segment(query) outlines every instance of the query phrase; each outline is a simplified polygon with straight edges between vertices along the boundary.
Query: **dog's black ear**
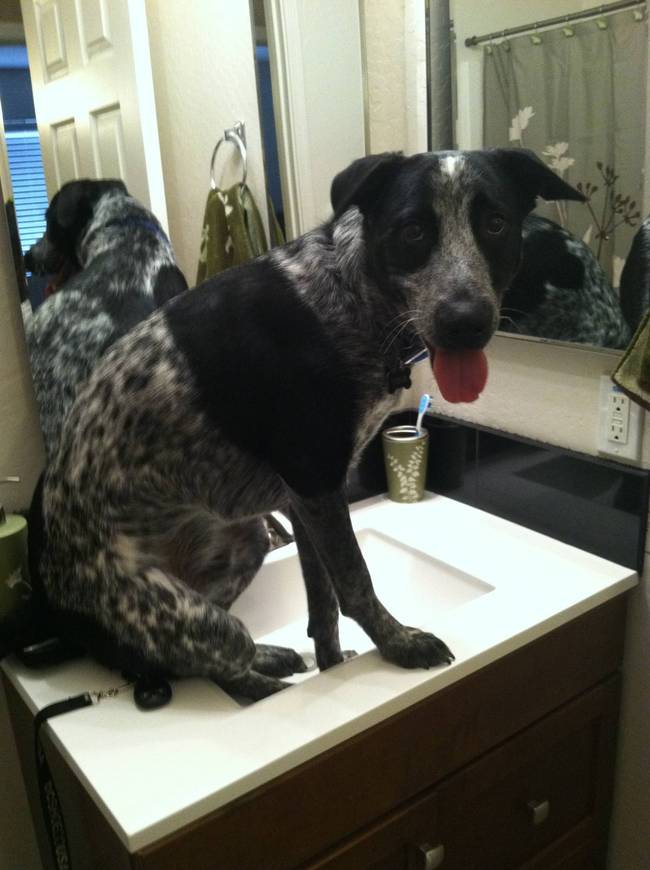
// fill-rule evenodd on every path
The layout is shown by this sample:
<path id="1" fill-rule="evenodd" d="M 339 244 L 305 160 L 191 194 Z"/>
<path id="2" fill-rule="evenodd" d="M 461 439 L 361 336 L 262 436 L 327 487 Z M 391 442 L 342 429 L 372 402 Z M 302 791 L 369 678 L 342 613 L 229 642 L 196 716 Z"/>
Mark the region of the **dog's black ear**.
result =
<path id="1" fill-rule="evenodd" d="M 357 205 L 364 214 L 380 194 L 382 190 L 394 177 L 407 160 L 400 152 L 386 152 L 378 155 L 373 155 L 357 159 L 346 169 L 335 176 L 331 186 L 330 197 L 335 216 L 338 217 L 353 205 Z"/>
<path id="2" fill-rule="evenodd" d="M 54 219 L 59 228 L 63 230 L 69 230 L 80 222 L 84 217 L 90 218 L 91 210 L 88 193 L 88 183 L 83 180 L 69 182 L 63 185 L 51 203 L 54 210 Z"/>
<path id="3" fill-rule="evenodd" d="M 110 191 L 118 191 L 128 196 L 127 189 L 123 181 L 119 179 L 94 180 L 89 178 L 65 183 L 56 196 L 52 203 L 55 209 L 55 219 L 60 229 L 68 231 L 82 227 L 90 220 L 95 203 L 106 193 Z"/>
<path id="4" fill-rule="evenodd" d="M 523 198 L 527 211 L 532 210 L 535 206 L 535 200 L 539 196 L 548 201 L 561 200 L 571 200 L 583 202 L 587 199 L 578 191 L 567 183 L 550 168 L 529 149 L 514 148 L 516 149 L 491 149 L 486 152 L 514 182 Z"/>

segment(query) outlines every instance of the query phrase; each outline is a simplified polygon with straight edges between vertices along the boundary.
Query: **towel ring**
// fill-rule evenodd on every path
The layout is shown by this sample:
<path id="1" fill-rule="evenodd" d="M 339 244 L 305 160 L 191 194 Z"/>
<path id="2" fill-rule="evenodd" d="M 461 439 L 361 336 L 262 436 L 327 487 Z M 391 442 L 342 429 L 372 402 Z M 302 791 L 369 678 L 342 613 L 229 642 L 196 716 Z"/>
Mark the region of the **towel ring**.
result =
<path id="1" fill-rule="evenodd" d="M 213 151 L 210 164 L 210 183 L 211 189 L 217 189 L 217 184 L 214 175 L 214 169 L 217 153 L 221 145 L 231 141 L 237 148 L 241 157 L 243 172 L 242 179 L 240 183 L 242 188 L 245 186 L 247 177 L 247 150 L 245 142 L 245 129 L 243 123 L 238 123 L 235 127 L 224 130 L 224 136 L 219 139 Z"/>

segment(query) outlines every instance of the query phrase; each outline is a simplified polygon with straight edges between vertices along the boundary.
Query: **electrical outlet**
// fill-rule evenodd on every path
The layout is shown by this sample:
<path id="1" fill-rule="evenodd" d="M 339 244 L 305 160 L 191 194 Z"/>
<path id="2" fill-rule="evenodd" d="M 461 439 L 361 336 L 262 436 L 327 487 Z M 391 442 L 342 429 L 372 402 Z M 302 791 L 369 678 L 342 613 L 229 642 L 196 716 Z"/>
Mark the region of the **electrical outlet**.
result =
<path id="1" fill-rule="evenodd" d="M 643 410 L 635 403 L 612 382 L 610 376 L 602 375 L 600 381 L 600 398 L 598 448 L 598 453 L 620 459 L 639 460 L 640 456 L 643 419 Z"/>

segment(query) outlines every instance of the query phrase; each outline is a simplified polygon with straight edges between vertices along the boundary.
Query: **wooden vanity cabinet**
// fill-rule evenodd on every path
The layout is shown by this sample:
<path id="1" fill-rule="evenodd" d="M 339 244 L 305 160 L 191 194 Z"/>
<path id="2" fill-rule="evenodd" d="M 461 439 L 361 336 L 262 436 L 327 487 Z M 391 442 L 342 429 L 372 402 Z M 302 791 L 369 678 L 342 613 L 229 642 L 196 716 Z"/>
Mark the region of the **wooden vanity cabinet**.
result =
<path id="1" fill-rule="evenodd" d="M 83 843 L 74 843 L 78 867 L 151 870 L 288 870 L 293 867 L 326 870 L 519 870 L 584 870 L 604 867 L 613 776 L 626 598 L 618 597 L 511 653 L 239 799 L 134 854 L 128 854 L 79 784 L 76 791 L 78 806 L 65 810 L 93 822 L 83 826 Z M 102 864 L 99 856 L 111 854 L 110 864 Z"/>
<path id="2" fill-rule="evenodd" d="M 572 853 L 583 855 L 574 866 L 581 866 L 588 845 L 595 859 L 605 844 L 601 832 L 606 831 L 611 758 L 618 703 L 618 676 L 613 676 L 523 731 L 417 799 L 325 857 L 307 864 L 310 868 L 346 870 L 363 867 L 399 870 L 509 870 L 513 868 L 553 868 L 565 865 Z"/>

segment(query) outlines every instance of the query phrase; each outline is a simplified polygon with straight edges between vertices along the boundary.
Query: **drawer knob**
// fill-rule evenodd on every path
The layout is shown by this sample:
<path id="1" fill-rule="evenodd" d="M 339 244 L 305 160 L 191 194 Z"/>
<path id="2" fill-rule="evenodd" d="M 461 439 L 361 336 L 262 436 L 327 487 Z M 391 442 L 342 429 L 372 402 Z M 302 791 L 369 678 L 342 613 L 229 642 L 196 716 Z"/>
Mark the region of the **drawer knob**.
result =
<path id="1" fill-rule="evenodd" d="M 444 847 L 441 843 L 436 846 L 432 846 L 428 844 L 423 844 L 419 846 L 419 851 L 424 859 L 423 870 L 435 870 L 441 866 L 444 858 Z"/>
<path id="2" fill-rule="evenodd" d="M 531 800 L 527 804 L 531 814 L 531 820 L 534 825 L 539 825 L 545 822 L 549 815 L 550 809 L 550 805 L 548 800 L 541 801 Z"/>

